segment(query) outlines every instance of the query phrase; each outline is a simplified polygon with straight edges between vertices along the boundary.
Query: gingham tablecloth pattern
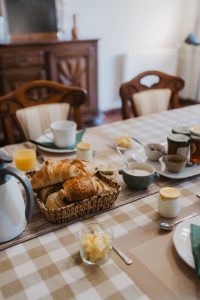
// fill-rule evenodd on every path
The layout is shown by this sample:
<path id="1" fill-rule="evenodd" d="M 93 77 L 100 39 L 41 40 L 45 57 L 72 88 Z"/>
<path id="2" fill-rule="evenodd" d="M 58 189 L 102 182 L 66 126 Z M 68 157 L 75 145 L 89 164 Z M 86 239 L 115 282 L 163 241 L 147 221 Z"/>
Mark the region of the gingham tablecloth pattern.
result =
<path id="1" fill-rule="evenodd" d="M 157 205 L 158 193 L 133 202 L 87 220 L 79 222 L 12 247 L 0 252 L 0 299 L 57 299 L 134 299 L 138 300 L 155 299 L 197 299 L 200 294 L 200 289 L 194 270 L 190 270 L 185 263 L 180 260 L 178 267 L 175 262 L 179 259 L 170 247 L 172 234 L 159 234 L 158 225 L 160 218 L 157 212 Z M 178 125 L 190 125 L 200 123 L 200 105 L 177 110 L 169 111 L 145 117 L 123 121 L 88 129 L 86 135 L 90 139 L 94 146 L 96 162 L 106 165 L 121 167 L 123 162 L 117 153 L 103 143 L 113 143 L 115 136 L 127 133 L 139 139 L 144 143 L 153 142 L 163 142 L 173 126 Z M 85 266 L 80 257 L 79 252 L 78 232 L 83 224 L 96 221 L 104 223 L 113 230 L 115 243 L 133 259 L 133 265 L 126 266 L 114 252 L 106 263 L 96 268 Z M 194 195 L 200 191 L 200 178 L 197 176 L 176 186 L 181 190 L 181 214 L 185 215 L 195 210 L 200 212 L 199 199 Z M 167 274 L 163 270 L 156 267 L 159 259 L 170 259 L 170 269 L 166 263 Z M 158 260 L 152 267 L 152 262 L 148 260 L 148 252 Z M 128 155 L 140 148 L 135 142 L 133 148 Z M 17 146 L 11 146 L 4 149 L 13 152 Z M 159 246 L 169 240 L 170 244 L 163 248 Z M 57 159 L 59 158 L 50 154 L 46 156 Z M 140 253 L 147 253 L 142 258 Z M 155 244 L 159 244 L 154 251 Z M 171 280 L 174 276 L 177 280 Z"/>
<path id="2" fill-rule="evenodd" d="M 1 267 L 0 283 L 1 291 L 1 299 L 32 299 L 120 299 L 130 299 L 129 296 L 134 294 L 134 299 L 147 299 L 129 276 L 118 267 L 111 258 L 103 265 L 96 268 L 86 267 L 82 262 L 78 251 L 79 247 L 77 238 L 79 229 L 84 224 L 78 223 L 60 230 L 40 237 L 8 249 L 0 253 Z"/>

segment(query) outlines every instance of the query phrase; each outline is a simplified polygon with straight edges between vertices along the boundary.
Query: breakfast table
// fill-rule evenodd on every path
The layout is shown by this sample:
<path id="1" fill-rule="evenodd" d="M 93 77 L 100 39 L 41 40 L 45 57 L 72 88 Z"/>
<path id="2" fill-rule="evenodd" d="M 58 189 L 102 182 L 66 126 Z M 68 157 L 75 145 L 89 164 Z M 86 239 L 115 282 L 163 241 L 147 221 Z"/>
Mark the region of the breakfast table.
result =
<path id="1" fill-rule="evenodd" d="M 159 191 L 164 186 L 174 186 L 180 190 L 181 211 L 178 218 L 184 217 L 193 212 L 200 214 L 200 185 L 200 173 L 188 178 L 174 179 L 162 176 L 145 191 L 135 191 L 128 188 L 117 171 L 124 166 L 123 160 L 112 147 L 117 136 L 127 134 L 139 139 L 143 144 L 152 143 L 166 143 L 168 135 L 173 127 L 179 125 L 189 126 L 200 123 L 200 105 L 195 105 L 150 115 L 116 122 L 86 129 L 84 137 L 92 143 L 94 152 L 93 162 L 102 169 L 116 171 L 116 179 L 121 187 L 121 191 L 115 204 L 109 210 L 75 220 L 66 224 L 50 224 L 44 221 L 44 216 L 39 215 L 37 204 L 33 205 L 36 215 L 34 222 L 29 224 L 27 233 L 5 245 L 0 245 L 0 299 L 57 299 L 121 299 L 130 299 L 145 300 L 149 299 L 170 300 L 195 300 L 200 299 L 200 278 L 195 274 L 195 269 L 187 264 L 174 247 L 173 238 L 175 230 L 171 231 L 166 231 L 159 229 L 159 224 L 162 219 L 157 210 Z M 109 259 L 103 264 L 95 266 L 84 265 L 79 253 L 79 242 L 78 233 L 83 225 L 94 222 L 103 223 L 108 227 L 112 229 L 115 246 L 129 256 L 134 262 L 128 266 L 113 250 Z M 139 158 L 144 149 L 137 143 L 133 141 L 132 147 L 124 153 L 129 162 Z M 43 152 L 45 159 L 57 160 L 67 158 L 76 158 L 76 153 L 60 154 L 45 152 Z M 17 148 L 24 145 L 8 145 L 3 148 L 7 153 L 12 155 Z"/>

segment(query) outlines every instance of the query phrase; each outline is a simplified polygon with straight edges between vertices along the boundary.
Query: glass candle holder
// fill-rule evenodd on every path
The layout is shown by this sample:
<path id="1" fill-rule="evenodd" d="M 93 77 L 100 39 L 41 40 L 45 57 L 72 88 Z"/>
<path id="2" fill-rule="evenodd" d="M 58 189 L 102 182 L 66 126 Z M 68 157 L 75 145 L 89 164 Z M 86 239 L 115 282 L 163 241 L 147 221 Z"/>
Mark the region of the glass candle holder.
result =
<path id="1" fill-rule="evenodd" d="M 26 171 L 25 172 L 34 170 L 37 162 L 35 149 L 21 149 L 17 151 L 16 152 L 14 155 L 14 159 L 16 168 L 22 171 Z"/>
<path id="2" fill-rule="evenodd" d="M 79 233 L 80 247 L 80 255 L 84 263 L 88 265 L 95 265 L 100 264 L 106 261 L 107 261 L 110 256 L 110 252 L 112 248 L 112 230 L 108 228 L 103 224 L 97 223 L 92 223 L 90 224 L 84 225 L 81 229 Z"/>

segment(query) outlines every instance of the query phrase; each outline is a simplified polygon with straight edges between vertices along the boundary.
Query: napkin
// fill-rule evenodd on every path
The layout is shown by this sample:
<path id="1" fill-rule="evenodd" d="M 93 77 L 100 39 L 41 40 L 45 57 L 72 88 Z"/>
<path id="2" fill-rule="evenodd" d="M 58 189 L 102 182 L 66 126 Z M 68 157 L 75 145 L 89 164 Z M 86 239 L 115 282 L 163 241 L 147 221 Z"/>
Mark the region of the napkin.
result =
<path id="1" fill-rule="evenodd" d="M 39 141 L 41 142 L 30 140 L 31 142 L 40 146 L 46 147 L 46 148 L 62 150 L 62 149 L 65 150 L 73 150 L 76 146 L 82 139 L 83 136 L 85 132 L 85 128 L 84 130 L 81 130 L 77 132 L 76 136 L 76 140 L 75 145 L 70 146 L 66 147 L 59 147 L 55 146 L 55 144 L 53 142 L 49 141 Z"/>
<path id="2" fill-rule="evenodd" d="M 200 226 L 193 224 L 191 224 L 190 227 L 191 230 L 190 235 L 192 251 L 193 256 L 195 265 L 196 272 L 199 277 L 200 275 Z"/>

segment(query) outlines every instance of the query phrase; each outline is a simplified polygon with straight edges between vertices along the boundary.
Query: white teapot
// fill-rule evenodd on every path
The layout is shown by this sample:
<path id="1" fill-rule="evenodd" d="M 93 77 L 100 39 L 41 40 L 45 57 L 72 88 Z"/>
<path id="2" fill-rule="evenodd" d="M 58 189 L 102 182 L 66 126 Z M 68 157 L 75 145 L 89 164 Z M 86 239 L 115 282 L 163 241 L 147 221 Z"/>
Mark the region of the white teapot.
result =
<path id="1" fill-rule="evenodd" d="M 2 151 L 0 151 L 0 243 L 8 241 L 16 237 L 22 233 L 25 229 L 32 216 L 32 208 L 34 197 L 32 187 L 27 177 L 20 171 L 12 167 L 6 166 L 5 162 L 6 163 L 12 162 L 12 157 L 8 156 Z M 18 182 L 16 181 L 20 181 L 25 190 L 26 194 L 26 205 Z"/>

